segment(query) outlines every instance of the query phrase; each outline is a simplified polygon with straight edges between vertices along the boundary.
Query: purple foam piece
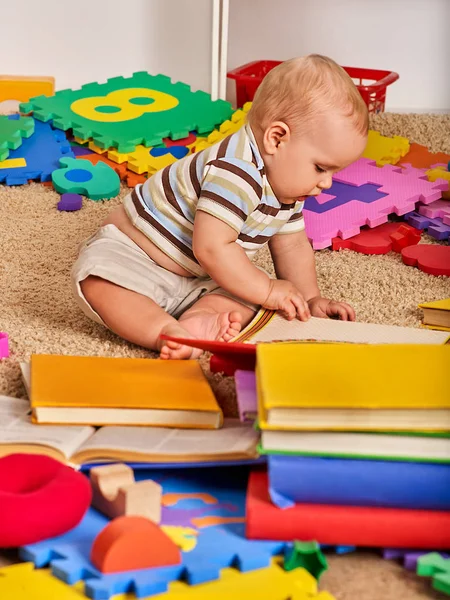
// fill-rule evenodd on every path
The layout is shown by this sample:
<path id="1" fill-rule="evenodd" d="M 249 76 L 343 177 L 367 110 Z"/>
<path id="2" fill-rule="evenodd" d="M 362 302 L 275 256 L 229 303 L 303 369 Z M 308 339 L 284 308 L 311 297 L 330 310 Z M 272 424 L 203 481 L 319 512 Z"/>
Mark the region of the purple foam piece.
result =
<path id="1" fill-rule="evenodd" d="M 320 196 L 317 198 L 313 196 L 308 197 L 305 202 L 304 209 L 316 213 L 323 213 L 345 204 L 354 200 L 365 203 L 371 203 L 387 195 L 378 191 L 378 186 L 370 184 L 366 184 L 361 186 L 355 186 L 340 182 L 334 181 L 331 187 L 327 192 L 327 195 L 335 197 L 327 202 L 321 201 Z"/>
<path id="2" fill-rule="evenodd" d="M 340 202 L 338 194 L 332 194 L 331 189 L 312 200 L 307 199 L 304 210 L 305 226 L 308 237 L 316 250 L 331 246 L 333 238 L 337 236 L 346 239 L 358 234 L 363 225 L 375 227 L 387 221 L 390 214 L 402 215 L 414 211 L 418 201 L 427 205 L 441 198 L 443 190 L 448 188 L 448 182 L 441 179 L 429 183 L 424 172 L 417 169 L 404 169 L 387 164 L 381 168 L 377 167 L 375 162 L 368 159 L 360 159 L 334 176 L 334 182 L 344 183 L 350 186 L 355 198 L 350 200 L 346 191 L 344 195 L 345 203 Z M 374 199 L 374 194 L 380 194 L 379 198 Z M 368 199 L 364 200 L 363 189 Z M 368 184 L 378 189 L 370 188 Z M 331 209 L 326 209 L 328 203 Z"/>
<path id="3" fill-rule="evenodd" d="M 61 195 L 61 198 L 57 205 L 58 210 L 63 211 L 76 211 L 82 209 L 82 196 L 78 194 L 74 193 L 65 193 Z"/>
<path id="4" fill-rule="evenodd" d="M 236 370 L 235 375 L 235 379 L 239 416 L 241 421 L 247 421 L 254 420 L 257 413 L 257 404 L 256 379 L 254 371 Z"/>
<path id="5" fill-rule="evenodd" d="M 72 146 L 72 151 L 75 157 L 79 157 L 84 156 L 95 153 L 89 149 L 89 148 L 81 146 Z"/>
<path id="6" fill-rule="evenodd" d="M 417 563 L 418 559 L 422 556 L 426 554 L 430 553 L 430 550 L 422 551 L 407 549 L 392 549 L 388 548 L 383 550 L 382 555 L 384 559 L 389 560 L 394 560 L 403 559 L 403 565 L 407 570 L 416 571 Z M 449 558 L 450 556 L 445 553 L 439 552 L 443 558 Z"/>
<path id="7" fill-rule="evenodd" d="M 450 225 L 444 223 L 443 219 L 427 217 L 417 212 L 412 212 L 406 216 L 406 221 L 412 226 L 422 230 L 426 229 L 429 235 L 438 240 L 444 240 L 450 238 Z"/>

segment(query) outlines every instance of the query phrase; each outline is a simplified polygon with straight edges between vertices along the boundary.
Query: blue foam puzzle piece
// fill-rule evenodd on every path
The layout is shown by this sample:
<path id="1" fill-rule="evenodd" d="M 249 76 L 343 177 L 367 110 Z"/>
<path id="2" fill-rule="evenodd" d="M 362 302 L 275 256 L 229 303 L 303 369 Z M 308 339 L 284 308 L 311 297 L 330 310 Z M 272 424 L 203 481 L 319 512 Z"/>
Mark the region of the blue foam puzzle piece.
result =
<path id="1" fill-rule="evenodd" d="M 283 542 L 249 540 L 245 539 L 245 523 L 223 523 L 198 529 L 197 545 L 189 552 L 182 552 L 182 561 L 180 565 L 109 574 L 102 574 L 91 564 L 89 557 L 93 541 L 109 520 L 91 508 L 80 524 L 73 530 L 62 536 L 24 547 L 20 551 L 21 559 L 33 562 L 38 567 L 50 565 L 54 575 L 67 583 L 72 584 L 80 580 L 85 580 L 85 595 L 96 600 L 105 600 L 118 593 L 134 592 L 138 598 L 165 592 L 171 581 L 182 579 L 193 585 L 218 579 L 222 568 L 233 566 L 244 572 L 269 566 L 272 555 L 282 554 L 289 545 Z M 209 494 L 216 502 L 206 505 L 202 498 L 182 497 L 172 506 L 163 506 L 161 524 L 196 528 L 192 519 L 204 517 L 244 517 L 247 470 L 236 467 L 219 469 L 154 471 L 140 471 L 135 474 L 136 481 L 152 478 L 163 486 L 163 494 Z"/>
<path id="2" fill-rule="evenodd" d="M 347 203 L 351 201 L 357 201 L 365 203 L 371 203 L 387 195 L 386 193 L 380 192 L 377 189 L 383 186 L 372 184 L 366 184 L 359 186 L 355 186 L 345 183 L 334 181 L 329 189 L 325 191 L 327 195 L 335 196 L 335 198 L 322 204 L 319 203 L 316 197 L 310 196 L 305 200 L 304 209 L 313 212 L 321 214 Z"/>
<path id="3" fill-rule="evenodd" d="M 74 157 L 71 147 L 63 131 L 52 129 L 51 124 L 35 120 L 35 133 L 28 138 L 24 139 L 22 145 L 15 150 L 10 151 L 8 160 L 22 158 L 26 161 L 26 166 L 13 168 L 0 168 L 0 182 L 5 183 L 10 186 L 26 184 L 29 180 L 50 181 L 52 172 L 59 168 L 59 159 L 62 157 Z M 11 115 L 11 119 L 17 118 L 17 115 Z"/>

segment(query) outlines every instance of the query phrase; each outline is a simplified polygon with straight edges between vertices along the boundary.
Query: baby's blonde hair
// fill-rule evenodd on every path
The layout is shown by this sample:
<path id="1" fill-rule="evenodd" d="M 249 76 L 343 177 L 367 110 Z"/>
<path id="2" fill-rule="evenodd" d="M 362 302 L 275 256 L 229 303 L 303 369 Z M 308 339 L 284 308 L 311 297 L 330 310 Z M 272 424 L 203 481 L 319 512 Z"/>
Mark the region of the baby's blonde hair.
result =
<path id="1" fill-rule="evenodd" d="M 329 110 L 335 110 L 350 118 L 359 133 L 366 135 L 368 130 L 368 112 L 367 107 L 351 78 L 344 69 L 328 57 L 316 54 L 287 60 L 268 72 L 256 92 L 248 117 L 250 125 L 264 131 L 269 124 L 275 121 L 283 121 L 294 131 L 301 130 Z"/>

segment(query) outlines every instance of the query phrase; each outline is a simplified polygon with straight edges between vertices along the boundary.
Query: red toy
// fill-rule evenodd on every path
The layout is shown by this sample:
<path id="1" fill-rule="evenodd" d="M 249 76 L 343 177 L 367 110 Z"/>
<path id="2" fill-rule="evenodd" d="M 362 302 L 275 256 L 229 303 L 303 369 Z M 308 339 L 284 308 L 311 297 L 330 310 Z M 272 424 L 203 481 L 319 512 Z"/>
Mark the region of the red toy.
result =
<path id="1" fill-rule="evenodd" d="M 409 225 L 396 223 L 386 223 L 371 229 L 363 230 L 357 235 L 351 238 L 345 240 L 338 238 L 332 238 L 332 250 L 349 249 L 361 253 L 369 255 L 376 255 L 385 254 L 392 250 L 396 252 L 400 252 L 402 248 L 411 245 L 418 244 L 421 238 L 421 232 Z"/>
<path id="2" fill-rule="evenodd" d="M 403 263 L 409 266 L 416 266 L 424 272 L 433 275 L 443 275 L 450 276 L 450 246 L 422 244 L 414 246 L 409 246 L 401 251 Z"/>
<path id="3" fill-rule="evenodd" d="M 359 507 L 305 504 L 297 504 L 290 508 L 281 509 L 272 504 L 268 490 L 268 478 L 266 472 L 254 472 L 250 475 L 247 493 L 246 514 L 246 536 L 250 539 L 279 540 L 287 541 L 300 540 L 316 540 L 321 544 L 375 547 L 433 549 L 446 549 L 450 547 L 450 511 L 436 511 L 372 507 Z"/>
<path id="4" fill-rule="evenodd" d="M 174 565 L 181 563 L 180 550 L 175 544 L 159 526 L 145 517 L 129 515 L 115 518 L 95 538 L 91 551 L 91 562 L 103 573 L 112 573 L 133 570 Z"/>
<path id="5" fill-rule="evenodd" d="M 67 466 L 49 457 L 29 454 L 12 454 L 0 459 L 0 547 L 16 547 L 37 542 L 60 535 L 70 530 L 78 524 L 89 507 L 91 499 L 91 487 L 87 477 Z"/>

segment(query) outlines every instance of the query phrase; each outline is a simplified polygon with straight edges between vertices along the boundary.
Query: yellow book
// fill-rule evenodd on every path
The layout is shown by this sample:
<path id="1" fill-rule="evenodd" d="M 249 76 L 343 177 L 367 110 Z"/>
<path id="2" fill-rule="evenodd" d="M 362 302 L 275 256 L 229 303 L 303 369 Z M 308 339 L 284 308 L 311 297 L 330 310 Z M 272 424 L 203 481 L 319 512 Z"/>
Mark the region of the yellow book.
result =
<path id="1" fill-rule="evenodd" d="M 424 315 L 423 320 L 423 324 L 433 329 L 438 329 L 444 331 L 450 331 L 450 298 L 432 302 L 424 303 L 418 305 L 423 311 Z"/>
<path id="2" fill-rule="evenodd" d="M 274 343 L 257 345 L 257 366 L 258 418 L 261 429 L 319 430 L 450 431 L 450 396 L 448 388 L 448 377 L 450 366 L 450 345 L 421 345 L 301 344 Z"/>
<path id="3" fill-rule="evenodd" d="M 194 360 L 165 361 L 157 359 L 94 357 L 54 355 L 32 355 L 31 360 L 31 404 L 33 419 L 38 423 L 55 423 L 101 425 L 146 425 L 189 428 L 219 428 L 222 423 L 222 414 L 214 395 L 198 362 Z"/>

